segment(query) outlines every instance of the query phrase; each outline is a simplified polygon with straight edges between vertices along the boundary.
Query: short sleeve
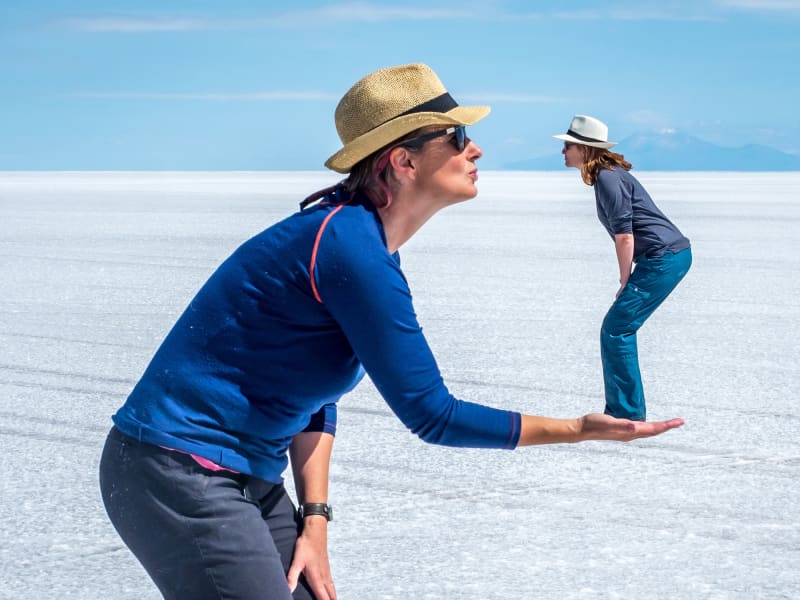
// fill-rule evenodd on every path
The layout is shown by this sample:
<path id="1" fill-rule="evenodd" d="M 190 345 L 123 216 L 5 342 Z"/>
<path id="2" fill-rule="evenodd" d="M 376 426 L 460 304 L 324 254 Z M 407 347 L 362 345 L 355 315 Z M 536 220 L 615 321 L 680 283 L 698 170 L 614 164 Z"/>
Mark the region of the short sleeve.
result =
<path id="1" fill-rule="evenodd" d="M 608 226 L 612 234 L 632 233 L 633 229 L 632 191 L 628 189 L 623 180 L 615 170 L 609 169 L 602 169 L 598 175 L 595 185 L 598 202 L 606 215 Z"/>

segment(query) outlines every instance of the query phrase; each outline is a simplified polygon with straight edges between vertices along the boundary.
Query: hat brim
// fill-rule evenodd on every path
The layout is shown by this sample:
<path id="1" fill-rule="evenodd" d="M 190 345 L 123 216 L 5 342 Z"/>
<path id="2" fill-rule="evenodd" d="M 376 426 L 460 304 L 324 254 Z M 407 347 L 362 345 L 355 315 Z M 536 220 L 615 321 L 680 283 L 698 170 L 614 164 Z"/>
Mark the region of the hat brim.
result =
<path id="1" fill-rule="evenodd" d="M 326 167 L 336 172 L 344 174 L 349 172 L 353 166 L 374 152 L 409 133 L 426 126 L 435 125 L 473 125 L 489 114 L 490 106 L 458 106 L 445 113 L 437 112 L 420 112 L 401 116 L 391 120 L 354 139 L 329 158 L 325 163 Z"/>
<path id="2" fill-rule="evenodd" d="M 579 139 L 572 136 L 568 134 L 558 134 L 551 137 L 562 140 L 577 144 L 589 146 L 598 148 L 609 149 L 617 145 L 617 142 L 593 142 Z"/>

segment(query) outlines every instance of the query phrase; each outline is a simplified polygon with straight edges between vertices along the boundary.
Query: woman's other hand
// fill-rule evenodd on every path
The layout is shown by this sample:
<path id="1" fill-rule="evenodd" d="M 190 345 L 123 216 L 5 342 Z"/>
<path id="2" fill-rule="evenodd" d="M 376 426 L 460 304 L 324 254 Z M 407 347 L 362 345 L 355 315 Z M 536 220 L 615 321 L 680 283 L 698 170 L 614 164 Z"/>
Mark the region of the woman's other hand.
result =
<path id="1" fill-rule="evenodd" d="M 643 422 L 616 418 L 609 415 L 599 414 L 587 414 L 579 419 L 581 441 L 592 440 L 603 440 L 629 442 L 636 439 L 655 436 L 683 425 L 685 420 L 679 418 L 675 418 L 663 421 Z"/>

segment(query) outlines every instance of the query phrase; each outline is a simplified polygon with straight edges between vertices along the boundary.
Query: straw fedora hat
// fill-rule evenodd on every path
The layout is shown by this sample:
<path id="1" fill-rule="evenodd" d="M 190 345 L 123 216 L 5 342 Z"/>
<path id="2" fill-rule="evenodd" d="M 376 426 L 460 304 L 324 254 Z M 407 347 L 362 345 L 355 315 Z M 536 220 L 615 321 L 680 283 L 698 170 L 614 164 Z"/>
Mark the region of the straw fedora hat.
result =
<path id="1" fill-rule="evenodd" d="M 335 111 L 335 124 L 343 147 L 325 162 L 326 167 L 340 173 L 348 173 L 354 165 L 371 154 L 414 130 L 431 125 L 473 125 L 491 112 L 489 106 L 459 106 L 449 94 L 433 70 L 425 64 L 409 64 L 381 69 L 366 76 L 354 84 L 342 98 Z"/>
<path id="2" fill-rule="evenodd" d="M 609 149 L 617 145 L 617 142 L 608 142 L 608 128 L 606 124 L 599 120 L 590 116 L 582 115 L 575 115 L 566 134 L 553 135 L 554 138 L 574 143 L 593 147 Z"/>

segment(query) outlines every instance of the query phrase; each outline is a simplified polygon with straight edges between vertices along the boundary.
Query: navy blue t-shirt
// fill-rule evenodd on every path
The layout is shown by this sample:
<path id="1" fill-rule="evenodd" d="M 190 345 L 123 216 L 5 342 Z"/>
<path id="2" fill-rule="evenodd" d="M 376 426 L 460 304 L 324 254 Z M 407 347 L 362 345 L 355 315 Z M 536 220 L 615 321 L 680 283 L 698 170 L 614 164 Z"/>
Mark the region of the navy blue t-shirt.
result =
<path id="1" fill-rule="evenodd" d="M 654 257 L 662 255 L 666 251 L 676 252 L 690 247 L 690 242 L 670 220 L 661 212 L 645 189 L 632 174 L 621 167 L 613 169 L 601 169 L 594 185 L 598 218 L 613 239 L 616 234 L 632 233 L 634 237 L 634 261 L 642 256 Z"/>

